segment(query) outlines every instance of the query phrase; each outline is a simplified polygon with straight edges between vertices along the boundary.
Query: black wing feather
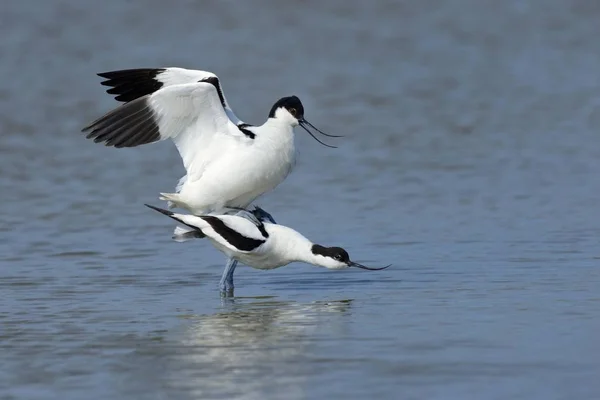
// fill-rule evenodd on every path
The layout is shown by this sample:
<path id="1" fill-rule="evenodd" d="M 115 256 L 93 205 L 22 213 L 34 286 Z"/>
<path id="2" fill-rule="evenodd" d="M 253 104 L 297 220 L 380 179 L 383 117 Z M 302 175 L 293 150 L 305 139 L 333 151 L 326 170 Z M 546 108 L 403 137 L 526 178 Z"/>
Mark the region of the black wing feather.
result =
<path id="1" fill-rule="evenodd" d="M 220 219 L 214 216 L 201 216 L 201 218 L 210 224 L 214 231 L 224 238 L 229 243 L 236 248 L 242 251 L 252 251 L 267 241 L 246 237 L 228 226 Z"/>
<path id="2" fill-rule="evenodd" d="M 129 102 L 144 96 L 154 93 L 162 87 L 164 84 L 155 78 L 166 69 L 146 68 L 140 69 L 130 69 L 113 71 L 98 73 L 98 76 L 107 79 L 100 84 L 106 86 L 112 87 L 106 91 L 108 94 L 115 95 L 115 100 L 123 102 Z"/>
<path id="3" fill-rule="evenodd" d="M 89 132 L 86 137 L 93 140 L 97 143 L 104 142 L 106 146 L 123 147 L 135 147 L 141 145 L 155 142 L 160 140 L 160 133 L 157 121 L 157 117 L 153 110 L 148 106 L 148 96 L 144 96 L 122 105 L 93 122 L 82 130 L 84 132 Z"/>

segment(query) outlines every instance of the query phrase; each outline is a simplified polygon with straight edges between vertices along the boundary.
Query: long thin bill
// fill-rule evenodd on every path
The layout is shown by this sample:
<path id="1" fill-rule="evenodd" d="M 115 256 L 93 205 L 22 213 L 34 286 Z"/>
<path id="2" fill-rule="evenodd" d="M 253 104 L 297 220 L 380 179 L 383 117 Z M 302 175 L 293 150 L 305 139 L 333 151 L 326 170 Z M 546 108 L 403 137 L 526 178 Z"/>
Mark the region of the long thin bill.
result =
<path id="1" fill-rule="evenodd" d="M 300 126 L 312 136 L 316 141 L 325 146 L 331 148 L 338 148 L 335 146 L 329 145 L 325 143 L 320 140 L 305 126 L 303 122 L 300 122 Z"/>
<path id="2" fill-rule="evenodd" d="M 321 134 L 328 137 L 339 138 L 340 138 L 345 136 L 339 135 L 335 135 L 327 134 L 317 128 L 308 121 L 305 119 L 304 118 L 302 122 L 306 123 L 309 126 L 314 129 Z"/>
<path id="3" fill-rule="evenodd" d="M 391 266 L 391 264 L 384 267 L 378 268 L 367 267 L 358 263 L 350 262 L 347 264 L 352 267 L 356 267 L 361 269 L 374 271 L 387 269 L 387 268 Z"/>

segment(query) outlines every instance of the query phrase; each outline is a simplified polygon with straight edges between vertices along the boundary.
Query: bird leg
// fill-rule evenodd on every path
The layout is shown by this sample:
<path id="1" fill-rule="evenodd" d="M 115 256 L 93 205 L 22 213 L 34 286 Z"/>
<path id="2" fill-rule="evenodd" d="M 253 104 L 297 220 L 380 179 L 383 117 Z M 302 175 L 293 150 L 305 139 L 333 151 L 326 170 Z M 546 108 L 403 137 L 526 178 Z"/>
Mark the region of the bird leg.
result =
<path id="1" fill-rule="evenodd" d="M 237 265 L 238 261 L 233 259 L 234 258 L 229 258 L 226 265 L 219 283 L 219 287 L 221 294 L 227 297 L 232 297 L 234 289 L 233 276 L 235 270 Z"/>
<path id="2" fill-rule="evenodd" d="M 234 289 L 233 277 L 238 261 L 231 258 L 228 259 L 219 284 L 219 288 L 222 295 L 226 297 L 232 297 Z M 276 223 L 273 217 L 267 212 L 256 205 L 252 212 L 245 209 L 239 209 L 233 208 L 226 213 L 233 213 L 238 216 L 244 217 L 254 222 L 263 221 L 267 221 L 274 224 Z"/>

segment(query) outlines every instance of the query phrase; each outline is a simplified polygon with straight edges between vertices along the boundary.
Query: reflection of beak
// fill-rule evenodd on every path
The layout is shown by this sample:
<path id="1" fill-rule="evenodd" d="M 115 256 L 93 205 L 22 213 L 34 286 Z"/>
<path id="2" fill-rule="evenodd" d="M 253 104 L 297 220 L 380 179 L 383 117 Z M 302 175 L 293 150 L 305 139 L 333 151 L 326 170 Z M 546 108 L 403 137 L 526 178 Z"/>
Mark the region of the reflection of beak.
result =
<path id="1" fill-rule="evenodd" d="M 358 263 L 356 263 L 351 261 L 347 263 L 349 267 L 356 267 L 362 269 L 374 271 L 379 270 L 383 270 L 391 266 L 391 264 L 384 267 L 377 268 L 367 267 Z"/>
<path id="2" fill-rule="evenodd" d="M 325 143 L 318 139 L 308 128 L 309 127 L 315 130 L 325 136 L 332 137 L 341 137 L 343 136 L 330 135 L 323 132 L 317 128 L 315 127 L 304 118 L 302 118 L 298 120 L 301 127 L 305 130 L 317 141 L 323 145 L 327 147 L 334 148 L 336 148 L 336 146 L 332 146 Z"/>

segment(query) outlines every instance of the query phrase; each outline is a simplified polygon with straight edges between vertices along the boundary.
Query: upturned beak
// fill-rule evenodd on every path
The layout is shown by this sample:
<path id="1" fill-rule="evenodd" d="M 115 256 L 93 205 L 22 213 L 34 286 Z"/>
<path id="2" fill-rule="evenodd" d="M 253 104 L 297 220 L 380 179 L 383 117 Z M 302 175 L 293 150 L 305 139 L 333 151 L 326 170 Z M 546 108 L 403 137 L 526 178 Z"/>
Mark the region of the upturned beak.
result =
<path id="1" fill-rule="evenodd" d="M 378 270 L 382 270 L 386 269 L 392 265 L 390 264 L 384 267 L 377 268 L 371 267 L 367 267 L 361 264 L 350 261 L 348 264 L 349 267 L 354 267 L 366 270 L 376 271 Z"/>
<path id="2" fill-rule="evenodd" d="M 330 137 L 342 137 L 344 136 L 340 136 L 327 134 L 317 128 L 309 122 L 303 117 L 298 119 L 299 125 L 306 131 L 317 141 L 321 144 L 327 147 L 334 148 L 338 148 L 335 146 L 329 145 L 323 142 L 317 138 L 309 128 L 311 128 L 315 130 L 319 133 L 325 136 Z"/>

